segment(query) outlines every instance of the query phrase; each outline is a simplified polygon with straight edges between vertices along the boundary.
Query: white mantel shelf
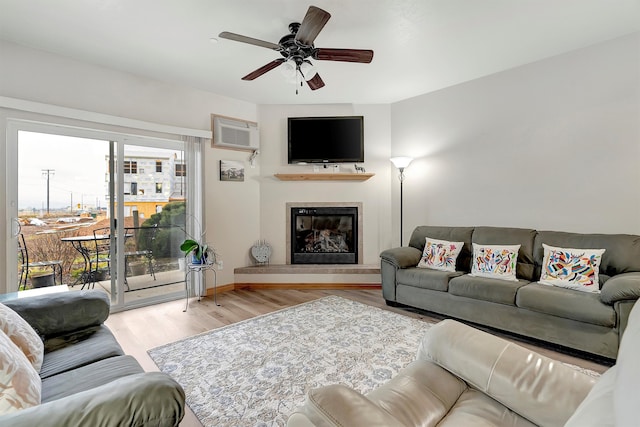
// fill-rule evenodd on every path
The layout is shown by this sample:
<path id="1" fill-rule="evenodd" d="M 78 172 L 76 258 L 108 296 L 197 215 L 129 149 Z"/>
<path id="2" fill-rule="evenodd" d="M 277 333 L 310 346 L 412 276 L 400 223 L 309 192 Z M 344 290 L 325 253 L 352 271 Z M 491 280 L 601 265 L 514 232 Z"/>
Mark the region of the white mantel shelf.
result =
<path id="1" fill-rule="evenodd" d="M 375 175 L 374 173 L 300 173 L 296 174 L 274 174 L 275 177 L 283 181 L 363 181 L 367 180 Z"/>

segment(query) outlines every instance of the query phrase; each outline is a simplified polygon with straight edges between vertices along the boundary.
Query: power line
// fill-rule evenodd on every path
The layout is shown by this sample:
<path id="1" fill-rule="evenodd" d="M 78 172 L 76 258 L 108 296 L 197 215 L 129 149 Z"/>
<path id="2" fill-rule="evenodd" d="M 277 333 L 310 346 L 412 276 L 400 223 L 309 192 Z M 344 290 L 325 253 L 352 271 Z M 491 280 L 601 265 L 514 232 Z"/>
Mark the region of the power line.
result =
<path id="1" fill-rule="evenodd" d="M 50 203 L 49 202 L 49 196 L 50 176 L 51 176 L 55 174 L 55 169 L 42 169 L 42 176 L 45 176 L 46 173 L 47 183 L 47 214 L 49 214 Z"/>

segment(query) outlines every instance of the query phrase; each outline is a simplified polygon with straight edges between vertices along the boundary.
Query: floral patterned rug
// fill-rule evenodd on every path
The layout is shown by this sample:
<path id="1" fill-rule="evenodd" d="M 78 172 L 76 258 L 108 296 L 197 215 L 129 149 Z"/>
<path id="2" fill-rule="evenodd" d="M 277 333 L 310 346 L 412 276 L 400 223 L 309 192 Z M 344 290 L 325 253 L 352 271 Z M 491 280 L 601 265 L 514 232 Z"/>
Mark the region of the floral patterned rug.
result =
<path id="1" fill-rule="evenodd" d="M 339 297 L 330 296 L 214 330 L 150 350 L 149 354 L 161 370 L 176 379 L 185 389 L 187 403 L 204 426 L 285 426 L 288 416 L 299 406 L 303 404 L 307 390 L 327 384 L 342 383 L 365 393 L 383 384 L 414 359 L 421 338 L 430 326 L 427 322 Z"/>
<path id="2" fill-rule="evenodd" d="M 414 359 L 420 340 L 431 323 L 335 296 L 330 296 L 224 327 L 149 350 L 149 354 L 161 370 L 176 379 L 185 389 L 187 403 L 204 426 L 239 426 L 248 427 L 285 426 L 288 416 L 304 403 L 306 393 L 309 389 L 329 384 L 343 383 L 365 394 L 385 383 Z M 597 378 L 598 373 L 568 363 L 564 364 Z"/>

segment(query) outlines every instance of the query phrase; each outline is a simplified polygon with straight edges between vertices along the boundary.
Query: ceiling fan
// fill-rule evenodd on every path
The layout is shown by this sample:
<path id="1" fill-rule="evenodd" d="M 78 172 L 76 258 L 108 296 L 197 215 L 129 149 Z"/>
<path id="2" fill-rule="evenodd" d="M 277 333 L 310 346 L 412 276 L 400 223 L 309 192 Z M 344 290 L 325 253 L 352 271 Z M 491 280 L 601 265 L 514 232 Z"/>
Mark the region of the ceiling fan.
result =
<path id="1" fill-rule="evenodd" d="M 310 59 L 348 62 L 371 63 L 373 56 L 373 50 L 325 48 L 317 48 L 312 44 L 331 16 L 328 12 L 311 5 L 301 23 L 294 22 L 289 25 L 290 34 L 283 36 L 277 44 L 225 31 L 220 33 L 219 37 L 231 40 L 250 44 L 271 49 L 280 53 L 283 57 L 274 60 L 243 77 L 242 80 L 253 80 L 283 64 L 290 64 L 295 70 L 297 80 L 298 73 L 307 83 L 311 90 L 316 90 L 324 86 L 324 82 L 312 66 Z"/>

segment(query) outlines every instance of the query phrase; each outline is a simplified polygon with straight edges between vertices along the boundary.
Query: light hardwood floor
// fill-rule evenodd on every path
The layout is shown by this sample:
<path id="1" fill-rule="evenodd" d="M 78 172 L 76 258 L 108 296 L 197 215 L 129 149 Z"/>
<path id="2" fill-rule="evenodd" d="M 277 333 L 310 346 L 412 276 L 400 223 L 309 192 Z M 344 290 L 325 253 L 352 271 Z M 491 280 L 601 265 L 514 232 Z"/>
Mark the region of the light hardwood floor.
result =
<path id="1" fill-rule="evenodd" d="M 218 294 L 219 307 L 215 305 L 212 297 L 205 297 L 201 301 L 190 299 L 188 312 L 183 312 L 184 300 L 175 301 L 118 313 L 111 314 L 106 323 L 113 332 L 126 353 L 134 356 L 147 371 L 159 370 L 147 353 L 149 349 L 213 329 L 329 295 L 336 295 L 363 303 L 428 321 L 438 322 L 441 318 L 403 309 L 386 306 L 380 290 L 322 290 L 318 289 L 304 290 L 287 289 L 285 290 L 236 290 Z M 603 372 L 609 367 L 594 361 L 577 357 L 517 340 L 509 336 L 505 337 L 560 361 L 570 363 L 599 372 Z M 188 408 L 181 427 L 189 427 L 202 425 Z"/>

